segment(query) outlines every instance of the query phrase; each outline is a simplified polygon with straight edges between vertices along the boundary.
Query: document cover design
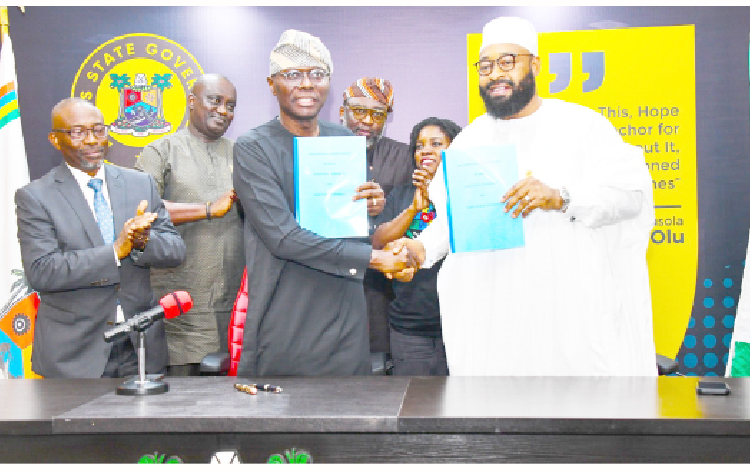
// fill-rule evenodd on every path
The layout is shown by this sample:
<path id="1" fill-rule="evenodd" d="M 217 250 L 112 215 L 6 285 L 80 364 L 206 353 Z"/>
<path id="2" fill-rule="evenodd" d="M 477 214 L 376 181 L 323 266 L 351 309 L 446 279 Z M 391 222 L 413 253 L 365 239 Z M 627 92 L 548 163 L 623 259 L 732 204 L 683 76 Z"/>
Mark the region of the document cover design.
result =
<path id="1" fill-rule="evenodd" d="M 352 201 L 356 188 L 366 181 L 366 140 L 364 136 L 339 136 L 337 137 L 294 137 L 294 146 L 296 218 L 301 227 L 322 236 L 330 238 L 363 237 L 368 236 L 368 224 L 367 203 L 365 199 Z"/>
<path id="2" fill-rule="evenodd" d="M 443 150 L 444 175 L 447 195 L 447 208 L 451 250 L 454 253 L 505 249 L 525 246 L 522 218 L 511 219 L 511 212 L 505 213 L 501 200 L 506 191 L 519 180 L 515 145 L 510 145 L 452 149 Z"/>

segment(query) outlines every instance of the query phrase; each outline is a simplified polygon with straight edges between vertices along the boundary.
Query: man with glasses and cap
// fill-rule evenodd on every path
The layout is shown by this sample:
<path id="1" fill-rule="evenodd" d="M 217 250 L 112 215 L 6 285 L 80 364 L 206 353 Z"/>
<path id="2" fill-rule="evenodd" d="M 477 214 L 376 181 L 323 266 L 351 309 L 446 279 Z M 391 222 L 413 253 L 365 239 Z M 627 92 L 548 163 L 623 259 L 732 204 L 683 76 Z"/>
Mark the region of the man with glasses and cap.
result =
<path id="1" fill-rule="evenodd" d="M 368 197 L 368 212 L 373 232 L 375 218 L 381 213 L 385 205 L 386 195 L 396 186 L 410 184 L 414 165 L 413 157 L 409 153 L 408 145 L 384 136 L 388 114 L 393 111 L 394 92 L 390 82 L 381 78 L 363 77 L 351 84 L 343 93 L 344 100 L 340 110 L 341 123 L 355 134 L 366 137 L 368 168 L 368 182 L 360 188 L 362 195 Z M 393 298 L 392 288 L 389 280 L 376 270 L 367 270 L 364 280 L 364 285 L 369 324 L 370 350 L 374 353 L 380 352 L 390 354 L 388 318 L 388 307 Z"/>
<path id="2" fill-rule="evenodd" d="M 330 54 L 319 38 L 297 30 L 286 30 L 271 53 L 268 84 L 279 105 L 279 116 L 237 138 L 234 149 L 234 187 L 245 212 L 244 238 L 247 267 L 248 302 L 241 359 L 238 368 L 238 376 L 296 375 L 359 375 L 370 373 L 367 316 L 362 281 L 367 267 L 390 272 L 402 271 L 406 266 L 406 254 L 393 255 L 390 251 L 373 250 L 369 244 L 348 239 L 328 239 L 301 228 L 295 220 L 294 169 L 294 136 L 352 136 L 351 132 L 342 126 L 317 119 L 327 97 L 333 68 Z"/>
<path id="3" fill-rule="evenodd" d="M 341 123 L 355 134 L 366 138 L 369 179 L 373 181 L 372 190 L 380 188 L 381 192 L 373 193 L 368 203 L 368 213 L 373 217 L 379 215 L 384 206 L 383 196 L 388 194 L 394 186 L 410 183 L 413 167 L 413 156 L 409 155 L 408 145 L 384 136 L 388 114 L 393 111 L 394 92 L 389 81 L 379 78 L 364 77 L 355 81 L 344 91 L 344 101 L 340 111 Z"/>
<path id="4" fill-rule="evenodd" d="M 491 251 L 448 254 L 439 273 L 438 288 L 447 358 L 451 375 L 552 375 L 573 376 L 606 375 L 657 375 L 646 253 L 654 217 L 651 181 L 641 149 L 624 143 L 615 129 L 603 116 L 585 107 L 555 99 L 542 99 L 536 92 L 536 78 L 542 65 L 533 24 L 520 18 L 500 17 L 488 23 L 483 29 L 483 40 L 475 70 L 479 77 L 479 91 L 488 111 L 462 130 L 450 148 L 511 144 L 515 146 L 520 178 L 503 197 L 497 210 L 512 218 L 523 217 L 525 247 Z M 413 243 L 404 243 L 428 267 L 449 252 L 448 227 L 444 218 L 429 226 Z M 428 191 L 439 214 L 446 214 L 446 195 L 441 166 Z"/>
<path id="5" fill-rule="evenodd" d="M 57 103 L 52 112 L 52 130 L 47 138 L 63 156 L 64 163 L 18 190 L 15 197 L 19 239 L 25 275 L 31 287 L 40 294 L 40 303 L 35 324 L 32 366 L 33 372 L 48 378 L 81 378 L 122 377 L 138 374 L 138 359 L 134 350 L 138 333 L 112 343 L 105 343 L 103 334 L 114 325 L 150 308 L 156 303 L 150 284 L 150 269 L 156 267 L 176 267 L 184 261 L 186 253 L 184 242 L 173 226 L 151 175 L 103 163 L 108 147 L 108 128 L 100 111 L 93 104 L 78 98 L 69 98 Z M 163 321 L 159 320 L 146 331 L 147 356 L 146 373 L 159 373 L 167 364 L 168 356 Z"/>

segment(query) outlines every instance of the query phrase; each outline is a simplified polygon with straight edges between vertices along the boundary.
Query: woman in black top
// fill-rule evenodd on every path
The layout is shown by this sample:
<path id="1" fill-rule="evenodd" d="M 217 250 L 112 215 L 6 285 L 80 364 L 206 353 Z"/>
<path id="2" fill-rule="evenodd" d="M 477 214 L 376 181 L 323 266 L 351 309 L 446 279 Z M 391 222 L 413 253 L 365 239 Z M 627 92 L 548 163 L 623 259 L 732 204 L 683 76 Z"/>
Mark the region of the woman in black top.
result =
<path id="1" fill-rule="evenodd" d="M 448 370 L 442 336 L 437 288 L 437 274 L 442 264 L 442 260 L 430 268 L 417 271 L 411 282 L 393 281 L 394 299 L 389 306 L 389 321 L 391 350 L 394 366 L 394 375 L 448 375 Z M 460 126 L 449 120 L 430 117 L 420 122 L 413 128 L 410 138 L 410 152 L 414 156 L 416 168 L 412 176 L 413 184 L 395 187 L 387 196 L 385 207 L 376 220 L 377 229 L 372 238 L 373 249 L 382 249 L 387 243 L 403 237 L 414 239 L 437 217 L 434 206 L 429 198 L 427 188 L 441 161 L 442 153 L 461 130 Z"/>

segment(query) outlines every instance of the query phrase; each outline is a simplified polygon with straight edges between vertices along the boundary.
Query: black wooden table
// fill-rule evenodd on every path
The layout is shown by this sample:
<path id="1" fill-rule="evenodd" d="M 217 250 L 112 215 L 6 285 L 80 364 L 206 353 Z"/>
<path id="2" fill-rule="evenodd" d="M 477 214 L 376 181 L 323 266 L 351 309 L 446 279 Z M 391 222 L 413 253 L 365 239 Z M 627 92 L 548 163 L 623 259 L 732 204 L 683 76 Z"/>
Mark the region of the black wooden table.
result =
<path id="1" fill-rule="evenodd" d="M 97 463 L 136 463 L 145 455 L 176 457 L 187 463 L 208 463 L 216 451 L 237 451 L 242 462 L 266 462 L 276 454 L 294 459 L 294 454 L 309 453 L 315 462 L 539 462 L 750 462 L 750 379 L 728 379 L 732 395 L 708 397 L 695 395 L 696 377 L 620 378 L 449 377 L 445 378 L 373 376 L 369 377 L 239 379 L 228 377 L 166 378 L 171 387 L 167 394 L 141 397 L 118 396 L 113 391 L 123 380 L 0 380 L 0 462 Z M 235 382 L 280 384 L 284 392 L 250 395 L 235 390 Z"/>

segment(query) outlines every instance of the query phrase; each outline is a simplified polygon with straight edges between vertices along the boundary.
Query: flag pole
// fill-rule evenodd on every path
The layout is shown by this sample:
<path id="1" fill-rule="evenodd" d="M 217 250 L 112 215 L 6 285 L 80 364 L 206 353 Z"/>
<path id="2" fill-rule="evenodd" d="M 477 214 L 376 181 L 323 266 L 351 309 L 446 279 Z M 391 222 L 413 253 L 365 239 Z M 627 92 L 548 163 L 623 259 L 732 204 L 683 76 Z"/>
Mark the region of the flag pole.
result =
<path id="1" fill-rule="evenodd" d="M 9 34 L 8 29 L 8 19 L 7 6 L 0 6 L 0 46 L 4 41 L 4 37 Z"/>
<path id="2" fill-rule="evenodd" d="M 8 10 L 8 6 L 0 6 L 0 44 L 1 46 L 5 36 L 9 36 L 9 32 L 8 25 L 9 27 Z M 25 13 L 25 6 L 18 6 L 22 14 Z"/>

